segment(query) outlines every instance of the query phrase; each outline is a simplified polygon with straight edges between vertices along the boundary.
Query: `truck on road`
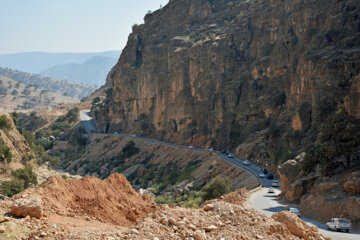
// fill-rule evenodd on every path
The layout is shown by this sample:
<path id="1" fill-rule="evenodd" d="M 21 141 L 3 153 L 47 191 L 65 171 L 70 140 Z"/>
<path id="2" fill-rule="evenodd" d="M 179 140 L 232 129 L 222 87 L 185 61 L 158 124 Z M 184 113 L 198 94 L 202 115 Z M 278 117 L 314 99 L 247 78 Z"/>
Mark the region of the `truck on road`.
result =
<path id="1" fill-rule="evenodd" d="M 349 232 L 349 231 L 351 227 L 351 222 L 349 220 L 342 218 L 332 218 L 331 221 L 326 223 L 327 229 L 330 230 L 340 231 L 345 230 L 343 231 Z"/>

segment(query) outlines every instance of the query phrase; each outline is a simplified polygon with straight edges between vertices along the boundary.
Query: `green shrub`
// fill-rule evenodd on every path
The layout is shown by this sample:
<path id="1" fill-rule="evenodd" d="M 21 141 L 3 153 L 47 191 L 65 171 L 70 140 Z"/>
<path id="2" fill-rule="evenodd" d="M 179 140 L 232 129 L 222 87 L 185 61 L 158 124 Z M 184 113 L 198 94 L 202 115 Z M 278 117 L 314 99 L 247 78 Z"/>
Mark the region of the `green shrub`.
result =
<path id="1" fill-rule="evenodd" d="M 296 156 L 295 155 L 289 148 L 281 146 L 279 150 L 275 153 L 275 162 L 276 164 L 280 164 L 285 162 L 290 159 L 292 159 Z"/>
<path id="2" fill-rule="evenodd" d="M 214 199 L 219 197 L 231 191 L 231 184 L 229 179 L 225 177 L 223 177 L 217 176 L 208 183 L 202 190 L 204 192 L 203 199 L 206 200 Z"/>
<path id="3" fill-rule="evenodd" d="M 36 185 L 37 183 L 37 176 L 33 171 L 31 167 L 24 167 L 26 168 L 16 170 L 11 172 L 11 175 L 19 180 L 22 180 L 24 183 L 24 188 L 27 188 L 33 185 Z"/>
<path id="4" fill-rule="evenodd" d="M 319 136 L 318 137 L 318 142 L 322 144 L 326 150 L 326 155 L 327 153 L 329 159 L 333 159 L 342 155 L 346 158 L 347 162 L 346 163 L 347 167 L 350 167 L 350 159 L 352 155 L 356 152 L 359 147 L 360 143 L 360 120 L 354 117 L 347 114 L 343 108 L 343 106 L 339 106 L 337 113 L 330 116 L 324 123 L 321 127 Z"/>
<path id="5" fill-rule="evenodd" d="M 267 44 L 264 51 L 265 52 L 265 56 L 269 56 L 273 50 L 275 46 L 274 44 Z"/>
<path id="6" fill-rule="evenodd" d="M 0 137 L 0 159 L 3 163 L 6 160 L 7 163 L 10 163 L 12 159 L 12 153 L 10 148 L 5 145 L 3 140 Z"/>
<path id="7" fill-rule="evenodd" d="M 316 54 L 312 54 L 310 57 L 311 62 L 315 63 L 317 62 L 322 58 L 320 56 Z"/>
<path id="8" fill-rule="evenodd" d="M 305 154 L 306 152 L 304 159 L 302 163 L 302 170 L 307 174 L 315 171 L 316 165 L 319 164 L 322 159 L 325 155 L 325 150 L 322 145 L 313 144 L 315 145 L 310 145 L 305 148 Z"/>
<path id="9" fill-rule="evenodd" d="M 69 110 L 65 117 L 66 117 L 66 121 L 69 123 L 74 123 L 78 121 L 79 117 L 79 108 L 75 107 L 77 108 L 73 108 Z"/>
<path id="10" fill-rule="evenodd" d="M 12 181 L 6 181 L 1 183 L 1 187 L 0 189 L 2 194 L 8 197 L 10 197 L 24 190 L 24 181 L 20 180 L 14 180 Z"/>
<path id="11" fill-rule="evenodd" d="M 92 105 L 95 105 L 100 102 L 100 97 L 97 97 L 92 100 Z"/>
<path id="12" fill-rule="evenodd" d="M 280 137 L 281 133 L 281 128 L 278 126 L 274 124 L 272 124 L 269 128 L 265 135 L 265 139 L 267 140 L 271 138 L 275 138 Z"/>
<path id="13" fill-rule="evenodd" d="M 23 129 L 22 134 L 27 142 L 29 142 L 27 143 L 31 146 L 35 144 L 35 137 L 30 131 L 24 130 Z"/>
<path id="14" fill-rule="evenodd" d="M 7 131 L 11 129 L 11 122 L 6 115 L 1 115 L 0 118 L 0 129 L 1 129 L 5 131 Z"/>
<path id="15" fill-rule="evenodd" d="M 281 92 L 275 96 L 275 100 L 274 98 L 275 104 L 277 106 L 281 106 L 285 104 L 286 102 L 286 93 L 283 91 Z"/>
<path id="16" fill-rule="evenodd" d="M 122 151 L 125 157 L 131 157 L 131 156 L 136 154 L 140 152 L 140 149 L 136 147 L 135 143 L 133 141 L 129 141 L 126 145 L 127 146 L 123 147 Z"/>
<path id="17" fill-rule="evenodd" d="M 80 146 L 86 146 L 86 145 L 88 141 L 89 140 L 85 137 L 83 136 L 81 136 L 77 138 L 77 142 L 79 145 Z"/>

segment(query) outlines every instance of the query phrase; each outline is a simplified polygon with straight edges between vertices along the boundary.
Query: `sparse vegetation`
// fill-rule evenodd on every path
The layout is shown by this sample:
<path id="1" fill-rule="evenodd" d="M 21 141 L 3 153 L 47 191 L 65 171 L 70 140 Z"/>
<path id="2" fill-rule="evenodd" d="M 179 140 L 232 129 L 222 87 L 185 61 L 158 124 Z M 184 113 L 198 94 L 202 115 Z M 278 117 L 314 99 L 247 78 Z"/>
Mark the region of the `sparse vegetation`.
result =
<path id="1" fill-rule="evenodd" d="M 287 160 L 292 159 L 296 156 L 295 155 L 290 148 L 282 146 L 281 146 L 279 150 L 275 153 L 275 159 L 274 159 L 276 164 L 279 165 L 282 163 L 286 162 Z"/>
<path id="2" fill-rule="evenodd" d="M 92 101 L 92 105 L 96 105 L 96 104 L 100 103 L 100 97 L 95 97 Z"/>
<path id="3" fill-rule="evenodd" d="M 315 171 L 316 164 L 320 164 L 321 168 L 323 174 L 327 174 L 330 172 L 340 164 L 336 159 L 339 157 L 344 156 L 346 160 L 346 167 L 351 167 L 351 157 L 359 147 L 360 143 L 360 120 L 348 115 L 340 106 L 340 110 L 328 118 L 321 127 L 316 143 L 305 148 L 306 155 L 303 163 L 302 168 L 305 173 L 309 173 Z"/>
<path id="4" fill-rule="evenodd" d="M 2 140 L 0 137 L 0 161 L 10 163 L 12 159 L 12 153 L 10 148 L 4 144 L 3 138 Z"/>
<path id="5" fill-rule="evenodd" d="M 11 122 L 7 116 L 3 114 L 3 115 L 0 116 L 0 129 L 5 130 L 3 131 L 7 131 L 11 129 Z"/>
<path id="6" fill-rule="evenodd" d="M 1 193 L 9 197 L 10 197 L 22 191 L 27 188 L 37 184 L 37 176 L 33 171 L 31 167 L 25 167 L 25 168 L 12 171 L 11 175 L 15 178 L 14 180 L 2 182 L 1 185 Z"/>

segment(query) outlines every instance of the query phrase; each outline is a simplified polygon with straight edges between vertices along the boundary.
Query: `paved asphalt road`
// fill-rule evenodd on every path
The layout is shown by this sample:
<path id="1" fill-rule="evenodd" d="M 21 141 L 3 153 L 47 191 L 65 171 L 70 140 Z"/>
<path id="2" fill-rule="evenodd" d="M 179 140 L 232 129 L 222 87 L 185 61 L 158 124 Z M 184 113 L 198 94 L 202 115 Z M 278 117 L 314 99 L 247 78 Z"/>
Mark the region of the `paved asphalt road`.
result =
<path id="1" fill-rule="evenodd" d="M 264 187 L 259 190 L 253 193 L 250 197 L 250 201 L 249 201 L 253 208 L 254 208 L 261 212 L 270 217 L 273 213 L 282 211 L 286 210 L 290 207 L 296 207 L 296 205 L 287 203 L 282 201 L 278 200 L 277 196 L 281 191 L 280 189 L 276 189 L 275 194 L 271 194 L 267 193 L 268 188 Z M 306 218 L 302 216 L 302 220 L 306 222 L 309 226 L 316 226 L 319 230 L 319 232 L 325 236 L 329 237 L 336 240 L 360 240 L 360 232 L 353 232 L 348 233 L 342 232 L 336 232 L 327 230 L 325 224 L 320 223 L 316 221 Z"/>
<path id="2" fill-rule="evenodd" d="M 267 191 L 271 185 L 273 180 L 270 180 L 266 178 L 259 178 L 258 173 L 260 172 L 260 168 L 252 164 L 246 167 L 243 163 L 245 161 L 235 158 L 230 158 L 225 154 L 217 152 L 220 158 L 236 166 L 247 170 L 255 174 L 261 184 L 259 184 L 259 189 L 252 194 L 249 201 L 252 207 L 265 214 L 270 217 L 274 213 L 286 210 L 290 207 L 296 207 L 296 205 L 291 205 L 278 200 L 276 196 L 280 194 L 281 190 L 276 189 L 275 194 L 268 194 Z M 335 232 L 327 230 L 325 224 L 324 224 L 302 217 L 302 218 L 308 225 L 312 226 L 316 225 L 319 229 L 319 232 L 328 237 L 335 240 L 360 240 L 360 233 L 356 232 L 345 233 L 343 232 Z M 145 138 L 134 135 L 129 135 L 117 133 L 112 133 L 116 135 L 124 136 L 148 142 L 151 142 L 171 147 L 178 148 L 189 149 L 196 151 L 204 152 L 209 150 L 194 147 L 190 146 L 183 146 L 165 142 L 153 139 Z M 80 117 L 84 127 L 88 133 L 95 132 L 96 130 L 96 125 L 93 119 L 89 115 L 89 111 L 80 111 Z"/>
<path id="3" fill-rule="evenodd" d="M 82 110 L 84 111 L 80 111 L 80 118 L 82 122 L 82 124 L 85 129 L 87 133 L 91 133 L 96 131 L 96 126 L 95 122 L 91 116 L 90 118 L 89 112 L 91 111 L 87 110 Z"/>

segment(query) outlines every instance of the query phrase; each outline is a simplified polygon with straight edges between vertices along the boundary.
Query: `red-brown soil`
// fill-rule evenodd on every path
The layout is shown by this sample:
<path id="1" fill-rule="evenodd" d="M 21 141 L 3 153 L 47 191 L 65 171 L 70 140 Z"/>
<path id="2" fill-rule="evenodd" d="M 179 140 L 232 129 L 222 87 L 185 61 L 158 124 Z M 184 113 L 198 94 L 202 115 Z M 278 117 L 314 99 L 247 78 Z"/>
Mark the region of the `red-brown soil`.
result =
<path id="1" fill-rule="evenodd" d="M 108 179 L 103 181 L 94 177 L 87 177 L 77 180 L 64 179 L 58 176 L 53 176 L 41 185 L 31 191 L 31 196 L 38 196 L 42 199 L 43 214 L 49 216 L 49 220 L 58 218 L 53 216 L 84 217 L 88 219 L 92 219 L 110 223 L 120 226 L 129 226 L 135 224 L 138 220 L 143 218 L 149 213 L 153 212 L 157 207 L 156 203 L 152 200 L 150 196 L 138 194 L 131 186 L 123 175 L 114 172 Z M 18 195 L 20 198 L 24 193 Z"/>

